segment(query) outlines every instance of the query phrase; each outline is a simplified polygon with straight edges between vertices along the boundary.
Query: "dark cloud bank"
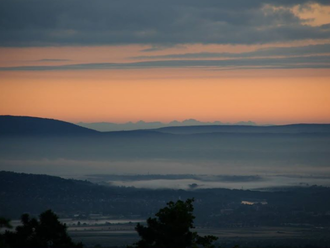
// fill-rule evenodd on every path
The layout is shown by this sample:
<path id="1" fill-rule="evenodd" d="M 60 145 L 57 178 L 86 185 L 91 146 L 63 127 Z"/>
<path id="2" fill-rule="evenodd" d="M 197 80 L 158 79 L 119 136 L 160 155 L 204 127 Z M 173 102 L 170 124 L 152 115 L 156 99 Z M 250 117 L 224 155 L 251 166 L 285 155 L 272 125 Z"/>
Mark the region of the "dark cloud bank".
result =
<path id="1" fill-rule="evenodd" d="M 237 0 L 233 1 L 215 0 L 204 1 L 194 0 L 169 0 L 163 1 L 141 0 L 137 1 L 129 0 L 112 1 L 104 0 L 93 1 L 83 0 L 59 0 L 55 1 L 35 0 L 1 0 L 0 5 L 0 46 L 25 46 L 92 45 L 125 44 L 145 44 L 170 46 L 174 44 L 209 43 L 222 44 L 253 44 L 290 41 L 308 39 L 330 39 L 330 28 L 329 24 L 314 27 L 306 25 L 306 21 L 295 16 L 289 8 L 298 4 L 303 8 L 314 2 L 324 5 L 330 5 L 329 0 L 279 0 L 275 1 L 267 0 Z"/>

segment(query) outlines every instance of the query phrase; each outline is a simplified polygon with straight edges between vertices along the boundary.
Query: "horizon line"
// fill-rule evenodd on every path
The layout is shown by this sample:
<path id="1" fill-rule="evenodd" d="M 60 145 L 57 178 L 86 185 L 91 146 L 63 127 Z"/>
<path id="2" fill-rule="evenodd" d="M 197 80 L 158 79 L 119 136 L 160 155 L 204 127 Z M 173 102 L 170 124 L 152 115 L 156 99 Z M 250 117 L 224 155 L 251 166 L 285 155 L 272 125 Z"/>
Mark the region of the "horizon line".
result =
<path id="1" fill-rule="evenodd" d="M 110 122 L 106 121 L 102 122 L 85 122 L 81 121 L 77 122 L 70 121 L 63 119 L 58 119 L 50 117 L 45 117 L 26 115 L 20 115 L 2 114 L 4 115 L 0 115 L 0 117 L 18 117 L 35 118 L 52 120 L 65 122 L 77 125 L 82 124 L 113 124 L 117 125 L 132 124 L 136 124 L 140 123 L 149 124 L 157 123 L 166 125 L 175 122 L 182 124 L 186 121 L 194 121 L 207 124 L 222 125 L 235 125 L 240 126 L 238 125 L 247 126 L 277 126 L 298 125 L 330 125 L 330 122 L 293 122 L 282 124 L 276 124 L 272 123 L 266 124 L 259 124 L 253 121 L 244 121 L 232 122 L 210 121 L 200 121 L 196 119 L 191 118 L 189 119 L 184 119 L 183 121 L 179 121 L 175 119 L 171 121 L 167 122 L 157 121 L 146 121 L 140 120 L 135 122 L 131 121 L 123 122 Z M 249 125 L 244 125 L 244 123 L 253 123 Z M 198 126 L 198 124 L 196 125 L 186 125 L 189 126 Z M 217 122 L 221 124 L 216 124 Z M 243 124 L 238 124 L 241 123 Z"/>

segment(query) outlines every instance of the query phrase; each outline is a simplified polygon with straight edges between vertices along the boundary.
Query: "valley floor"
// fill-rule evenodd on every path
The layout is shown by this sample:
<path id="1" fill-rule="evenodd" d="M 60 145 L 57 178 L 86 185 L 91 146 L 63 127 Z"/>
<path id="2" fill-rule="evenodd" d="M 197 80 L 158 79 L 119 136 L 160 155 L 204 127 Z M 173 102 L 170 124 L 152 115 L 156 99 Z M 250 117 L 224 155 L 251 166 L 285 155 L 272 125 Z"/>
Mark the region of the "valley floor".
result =
<path id="1" fill-rule="evenodd" d="M 248 247 L 251 245 L 263 244 L 267 246 L 284 243 L 292 245 L 292 247 L 301 246 L 329 241 L 330 229 L 318 229 L 307 227 L 264 227 L 247 228 L 196 228 L 196 231 L 201 235 L 213 235 L 219 237 L 217 243 L 223 247 L 231 247 L 236 244 L 238 244 L 242 247 Z M 134 229 L 135 224 L 125 224 L 101 226 L 96 225 L 76 226 L 71 226 L 68 230 L 71 237 L 76 241 L 81 241 L 88 247 L 94 247 L 99 244 L 103 247 L 125 247 L 136 242 L 139 238 Z"/>

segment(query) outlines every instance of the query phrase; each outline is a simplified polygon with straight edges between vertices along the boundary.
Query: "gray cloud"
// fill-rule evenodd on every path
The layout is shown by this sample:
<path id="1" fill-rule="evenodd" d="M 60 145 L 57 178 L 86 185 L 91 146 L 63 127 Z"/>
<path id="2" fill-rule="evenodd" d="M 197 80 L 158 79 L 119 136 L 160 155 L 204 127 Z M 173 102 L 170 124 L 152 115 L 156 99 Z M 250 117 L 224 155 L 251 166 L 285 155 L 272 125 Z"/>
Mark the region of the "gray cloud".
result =
<path id="1" fill-rule="evenodd" d="M 139 51 L 142 52 L 149 52 L 160 51 L 175 47 L 178 48 L 184 49 L 187 48 L 183 45 L 172 44 L 169 44 L 165 45 L 153 45 L 149 48 L 147 48 Z"/>
<path id="2" fill-rule="evenodd" d="M 254 68 L 262 69 L 269 68 L 277 69 L 282 68 L 286 69 L 299 68 L 330 68 L 330 56 L 298 56 L 296 57 L 272 58 L 257 58 L 253 59 L 247 58 L 216 60 L 170 60 L 148 61 L 129 63 L 99 63 L 79 64 L 75 64 L 52 66 L 30 66 L 8 67 L 0 67 L 0 71 L 38 71 L 61 70 L 76 70 L 99 69 L 136 69 L 159 68 L 188 68 L 195 67 L 211 69 L 228 69 L 226 70 L 241 68 L 247 69 Z"/>
<path id="3" fill-rule="evenodd" d="M 195 53 L 173 54 L 162 55 L 146 56 L 142 56 L 132 57 L 132 59 L 191 59 L 214 58 L 247 58 L 260 57 L 283 56 L 298 56 L 307 55 L 326 54 L 330 54 L 330 44 L 320 44 L 318 45 L 312 45 L 297 47 L 273 47 L 261 49 L 256 50 L 251 52 L 231 53 L 215 53 L 205 52 Z"/>
<path id="4" fill-rule="evenodd" d="M 58 0 L 54 1 L 36 0 L 1 0 L 0 5 L 0 46 L 32 46 L 87 45 L 128 44 L 147 44 L 167 46 L 175 44 L 185 44 L 189 43 L 248 44 L 289 41 L 307 39 L 325 39 L 330 38 L 330 30 L 328 26 L 313 27 L 305 25 L 305 21 L 295 16 L 288 8 L 297 4 L 303 5 L 313 2 L 330 5 L 328 0 L 248 0 L 210 0 L 206 1 L 194 0 L 161 0 L 157 1 L 149 0 L 123 0 L 117 1 L 99 0 L 95 1 L 83 0 Z M 280 6 L 284 7 L 275 9 L 267 5 Z"/>

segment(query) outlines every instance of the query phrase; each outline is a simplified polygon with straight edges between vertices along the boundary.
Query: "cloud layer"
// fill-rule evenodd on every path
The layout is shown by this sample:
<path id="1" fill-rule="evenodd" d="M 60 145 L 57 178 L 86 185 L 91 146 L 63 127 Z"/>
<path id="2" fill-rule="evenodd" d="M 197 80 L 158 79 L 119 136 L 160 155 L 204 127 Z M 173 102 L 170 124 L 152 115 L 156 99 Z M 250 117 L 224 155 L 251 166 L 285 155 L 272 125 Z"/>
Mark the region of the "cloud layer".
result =
<path id="1" fill-rule="evenodd" d="M 248 58 L 213 60 L 169 60 L 147 61 L 128 63 L 100 63 L 78 64 L 73 64 L 49 66 L 29 66 L 7 67 L 0 67 L 0 71 L 38 71 L 71 70 L 106 69 L 136 69 L 159 68 L 191 68 L 220 69 L 224 69 L 228 70 L 233 69 L 285 69 L 308 68 L 330 68 L 330 56 L 298 56 L 296 57 L 272 58 L 258 58 L 252 59 Z"/>
<path id="2" fill-rule="evenodd" d="M 308 8 L 312 2 L 322 5 L 330 5 L 329 0 L 275 0 L 235 0 L 231 1 L 221 0 L 210 0 L 206 1 L 192 0 L 161 0 L 157 1 L 149 0 L 123 0 L 117 1 L 99 0 L 95 1 L 81 0 L 58 0 L 54 1 L 36 0 L 1 0 L 0 5 L 0 46 L 42 46 L 83 45 L 138 44 L 164 45 L 201 43 L 206 44 L 253 44 L 281 42 L 309 39 L 330 39 L 330 24 L 325 24 L 316 26 L 308 25 L 308 20 L 302 18 L 295 14 L 292 8 L 297 7 L 301 10 Z"/>
<path id="3" fill-rule="evenodd" d="M 195 53 L 173 54 L 160 55 L 142 56 L 132 57 L 132 59 L 194 59 L 217 58 L 244 58 L 267 57 L 271 57 L 286 56 L 284 57 L 293 56 L 306 56 L 315 55 L 330 54 L 330 44 L 320 44 L 316 45 L 312 45 L 293 47 L 272 47 L 260 49 L 255 50 L 250 52 L 228 53 L 215 53 L 205 52 Z"/>

